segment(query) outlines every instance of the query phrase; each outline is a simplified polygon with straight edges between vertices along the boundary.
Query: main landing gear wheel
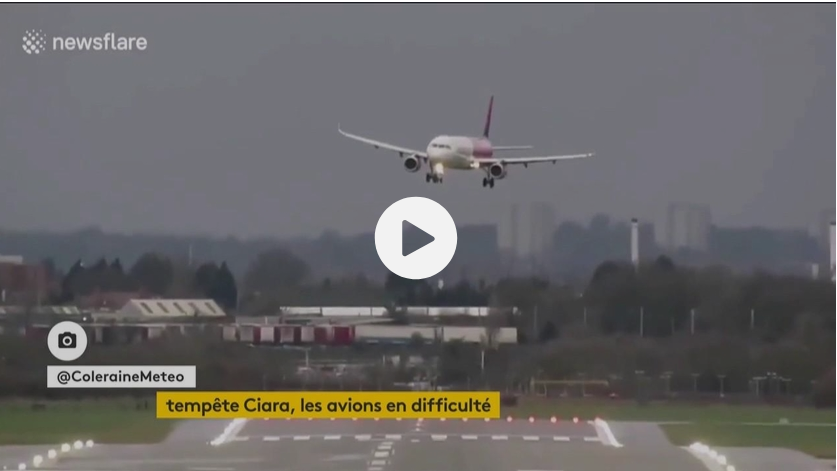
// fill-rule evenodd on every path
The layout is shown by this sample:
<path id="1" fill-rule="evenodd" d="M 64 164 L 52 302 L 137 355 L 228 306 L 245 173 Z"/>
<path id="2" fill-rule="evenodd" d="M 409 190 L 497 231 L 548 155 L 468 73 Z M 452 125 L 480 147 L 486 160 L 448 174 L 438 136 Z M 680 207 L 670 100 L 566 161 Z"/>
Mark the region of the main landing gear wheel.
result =
<path id="1" fill-rule="evenodd" d="M 482 183 L 483 187 L 488 187 L 493 188 L 494 186 L 494 179 L 492 179 L 484 178 Z"/>
<path id="2" fill-rule="evenodd" d="M 431 175 L 430 174 L 426 174 L 426 182 L 429 183 L 431 179 Z"/>

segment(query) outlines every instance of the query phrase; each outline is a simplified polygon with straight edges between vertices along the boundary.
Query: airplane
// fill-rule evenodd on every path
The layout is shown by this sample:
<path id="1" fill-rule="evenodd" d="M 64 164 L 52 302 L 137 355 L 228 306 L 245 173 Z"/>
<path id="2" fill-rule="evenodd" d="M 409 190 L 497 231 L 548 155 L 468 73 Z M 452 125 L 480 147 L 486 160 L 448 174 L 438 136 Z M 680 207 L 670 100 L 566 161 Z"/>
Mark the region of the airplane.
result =
<path id="1" fill-rule="evenodd" d="M 397 152 L 404 161 L 404 168 L 411 173 L 419 172 L 423 164 L 428 165 L 428 171 L 425 177 L 425 182 L 442 183 L 446 169 L 457 170 L 482 170 L 486 174 L 482 182 L 483 187 L 493 188 L 496 180 L 503 180 L 507 175 L 507 166 L 521 164 L 525 167 L 534 163 L 553 162 L 591 157 L 595 153 L 528 157 L 496 157 L 495 152 L 533 149 L 530 145 L 493 146 L 489 139 L 489 135 L 494 99 L 493 95 L 490 100 L 483 133 L 481 137 L 456 136 L 441 135 L 432 139 L 424 152 L 344 132 L 338 123 L 338 132 L 346 137 L 372 146 L 377 149 L 383 149 Z"/>

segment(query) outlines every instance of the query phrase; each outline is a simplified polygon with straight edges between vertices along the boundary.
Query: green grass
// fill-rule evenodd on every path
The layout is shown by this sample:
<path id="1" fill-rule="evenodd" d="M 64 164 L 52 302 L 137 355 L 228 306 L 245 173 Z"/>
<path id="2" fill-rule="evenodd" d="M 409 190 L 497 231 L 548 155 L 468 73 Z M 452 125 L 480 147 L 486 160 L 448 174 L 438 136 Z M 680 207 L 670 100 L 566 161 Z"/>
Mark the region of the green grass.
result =
<path id="1" fill-rule="evenodd" d="M 506 408 L 502 412 L 502 416 L 511 415 L 515 417 L 546 417 L 555 416 L 562 420 L 570 420 L 574 417 L 584 420 L 598 418 L 619 421 L 672 422 L 690 422 L 686 424 L 661 424 L 662 428 L 673 444 L 686 446 L 697 441 L 713 446 L 758 447 L 779 447 L 795 449 L 820 458 L 835 458 L 835 414 L 833 409 L 819 410 L 808 407 L 788 407 L 757 405 L 738 405 L 671 403 L 652 403 L 641 407 L 632 401 L 537 399 L 521 400 L 519 406 Z M 812 426 L 779 424 L 781 419 L 786 419 L 792 424 L 822 424 Z M 755 425 L 751 424 L 776 424 L 772 425 Z"/>
<path id="2" fill-rule="evenodd" d="M 156 443 L 165 438 L 176 421 L 156 419 L 153 399 L 149 401 L 149 409 L 137 410 L 135 400 L 122 400 L 99 400 L 44 402 L 46 408 L 38 410 L 32 408 L 33 401 L 8 401 L 0 402 L 0 445 L 57 444 L 80 439 L 84 440 L 91 439 L 99 443 Z"/>
<path id="3" fill-rule="evenodd" d="M 503 409 L 501 415 L 511 415 L 515 417 L 548 417 L 555 416 L 565 420 L 574 417 L 584 420 L 589 420 L 597 417 L 607 420 L 630 421 L 677 422 L 712 422 L 735 423 L 755 422 L 760 423 L 778 423 L 782 417 L 792 422 L 807 423 L 835 423 L 835 410 L 819 410 L 809 407 L 788 407 L 757 405 L 740 405 L 673 403 L 653 403 L 643 406 L 638 405 L 635 401 L 619 400 L 544 399 L 536 398 L 521 400 L 518 406 Z"/>
<path id="4" fill-rule="evenodd" d="M 792 426 L 788 425 L 760 426 L 733 424 L 703 423 L 684 424 L 686 425 L 674 424 L 661 425 L 671 442 L 676 445 L 687 446 L 698 441 L 711 446 L 732 447 L 773 447 L 794 449 L 818 458 L 831 459 L 835 458 L 835 428 L 826 426 Z"/>

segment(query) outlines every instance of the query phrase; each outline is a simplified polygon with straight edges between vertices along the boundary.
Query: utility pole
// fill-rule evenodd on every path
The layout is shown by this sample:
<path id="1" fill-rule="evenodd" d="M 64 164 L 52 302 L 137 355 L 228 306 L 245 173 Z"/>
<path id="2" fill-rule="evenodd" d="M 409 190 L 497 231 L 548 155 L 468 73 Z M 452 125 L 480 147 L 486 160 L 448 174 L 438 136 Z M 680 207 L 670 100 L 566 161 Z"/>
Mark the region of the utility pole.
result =
<path id="1" fill-rule="evenodd" d="M 536 341 L 538 337 L 537 332 L 538 327 L 537 321 L 538 311 L 538 307 L 537 304 L 534 308 L 533 323 L 533 341 Z"/>
<path id="2" fill-rule="evenodd" d="M 643 338 L 644 336 L 644 307 L 640 307 L 640 337 Z"/>
<path id="3" fill-rule="evenodd" d="M 695 310 L 693 307 L 690 312 L 690 329 L 691 335 L 695 335 Z"/>

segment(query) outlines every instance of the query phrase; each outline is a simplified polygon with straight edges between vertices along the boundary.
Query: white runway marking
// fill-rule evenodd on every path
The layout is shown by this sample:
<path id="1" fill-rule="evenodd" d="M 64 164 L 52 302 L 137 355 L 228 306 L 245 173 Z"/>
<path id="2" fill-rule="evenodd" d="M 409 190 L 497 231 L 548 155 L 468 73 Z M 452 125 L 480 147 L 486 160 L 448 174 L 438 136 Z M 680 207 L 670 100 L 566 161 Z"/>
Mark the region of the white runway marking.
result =
<path id="1" fill-rule="evenodd" d="M 377 458 L 385 458 L 389 456 L 389 452 L 387 451 L 379 451 L 374 453 L 374 457 Z"/>
<path id="2" fill-rule="evenodd" d="M 623 446 L 622 444 L 617 441 L 612 432 L 607 422 L 601 419 L 596 419 L 593 424 L 596 429 L 598 435 L 600 440 L 603 444 L 619 448 Z"/>
<path id="3" fill-rule="evenodd" d="M 599 436 L 564 436 L 542 435 L 498 435 L 476 434 L 411 434 L 403 435 L 397 434 L 379 435 L 364 434 L 360 435 L 296 435 L 244 437 L 238 437 L 233 441 L 242 442 L 250 440 L 259 440 L 267 442 L 290 441 L 314 441 L 318 440 L 331 441 L 337 441 L 344 438 L 360 441 L 371 441 L 380 442 L 378 450 L 389 450 L 393 448 L 393 442 L 409 439 L 413 443 L 418 443 L 424 441 L 434 441 L 461 440 L 468 441 L 483 440 L 524 441 L 531 442 L 542 441 L 601 443 L 608 446 L 615 446 L 605 441 Z"/>

